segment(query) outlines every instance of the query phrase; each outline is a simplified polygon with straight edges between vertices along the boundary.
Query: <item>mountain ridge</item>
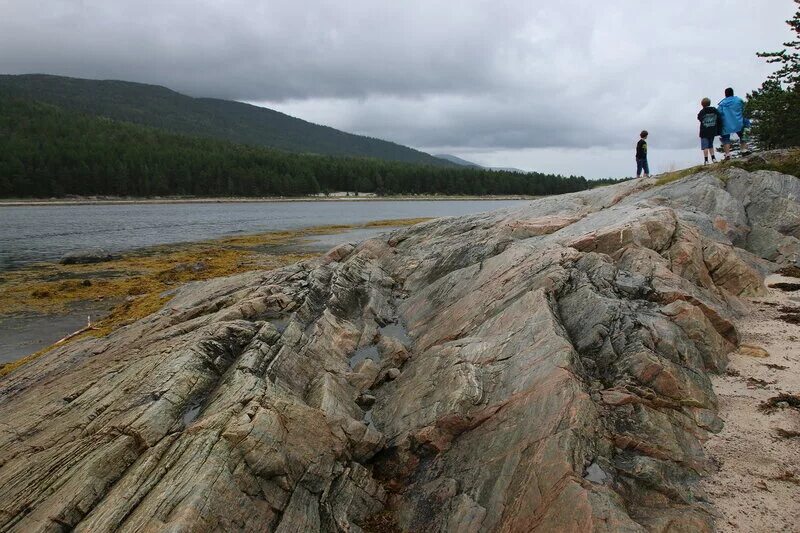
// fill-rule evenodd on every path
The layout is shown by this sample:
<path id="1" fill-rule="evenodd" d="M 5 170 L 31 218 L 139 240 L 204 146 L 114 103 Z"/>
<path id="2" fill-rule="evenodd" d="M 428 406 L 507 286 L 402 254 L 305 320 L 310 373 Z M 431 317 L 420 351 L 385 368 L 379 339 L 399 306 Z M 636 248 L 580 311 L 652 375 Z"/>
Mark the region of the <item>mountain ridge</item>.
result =
<path id="1" fill-rule="evenodd" d="M 48 103 L 70 110 L 163 129 L 170 132 L 229 141 L 241 144 L 273 148 L 291 152 L 341 156 L 368 157 L 396 161 L 446 166 L 453 164 L 421 151 L 389 141 L 345 132 L 328 126 L 316 124 L 275 110 L 242 102 L 213 98 L 189 96 L 164 86 L 119 80 L 95 80 L 43 74 L 0 75 L 0 92 Z"/>

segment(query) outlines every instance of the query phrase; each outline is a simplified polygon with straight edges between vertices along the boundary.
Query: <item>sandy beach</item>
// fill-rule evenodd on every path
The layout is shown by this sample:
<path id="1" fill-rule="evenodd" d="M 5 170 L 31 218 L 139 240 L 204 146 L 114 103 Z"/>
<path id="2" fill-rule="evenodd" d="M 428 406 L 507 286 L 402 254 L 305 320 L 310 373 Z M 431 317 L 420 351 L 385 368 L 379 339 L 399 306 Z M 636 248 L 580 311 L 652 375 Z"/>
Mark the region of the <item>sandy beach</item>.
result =
<path id="1" fill-rule="evenodd" d="M 720 415 L 725 423 L 724 429 L 706 443 L 706 450 L 719 470 L 705 479 L 704 486 L 719 515 L 716 528 L 722 532 L 800 532 L 800 404 L 776 398 L 783 394 L 797 398 L 800 388 L 800 290 L 788 291 L 773 287 L 777 284 L 799 284 L 800 279 L 773 275 L 766 279 L 769 295 L 752 300 L 753 312 L 738 324 L 742 339 L 742 348 L 732 356 L 726 374 L 714 376 L 713 383 L 720 405 Z"/>

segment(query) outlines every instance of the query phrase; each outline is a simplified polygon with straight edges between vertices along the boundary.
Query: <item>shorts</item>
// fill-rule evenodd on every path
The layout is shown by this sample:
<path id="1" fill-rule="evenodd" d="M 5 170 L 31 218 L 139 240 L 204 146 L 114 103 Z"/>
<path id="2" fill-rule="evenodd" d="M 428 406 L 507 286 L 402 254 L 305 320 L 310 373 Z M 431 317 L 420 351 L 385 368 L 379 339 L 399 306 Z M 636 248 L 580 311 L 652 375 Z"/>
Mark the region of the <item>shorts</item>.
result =
<path id="1" fill-rule="evenodd" d="M 724 144 L 730 144 L 731 140 L 731 134 L 724 134 L 720 136 L 723 145 Z M 743 141 L 744 137 L 744 131 L 742 130 L 743 131 L 736 132 L 736 134 L 740 142 Z"/>
<path id="2" fill-rule="evenodd" d="M 714 137 L 710 137 L 712 138 L 702 138 L 700 139 L 701 143 L 701 148 L 702 150 L 711 149 L 713 148 L 714 141 Z"/>

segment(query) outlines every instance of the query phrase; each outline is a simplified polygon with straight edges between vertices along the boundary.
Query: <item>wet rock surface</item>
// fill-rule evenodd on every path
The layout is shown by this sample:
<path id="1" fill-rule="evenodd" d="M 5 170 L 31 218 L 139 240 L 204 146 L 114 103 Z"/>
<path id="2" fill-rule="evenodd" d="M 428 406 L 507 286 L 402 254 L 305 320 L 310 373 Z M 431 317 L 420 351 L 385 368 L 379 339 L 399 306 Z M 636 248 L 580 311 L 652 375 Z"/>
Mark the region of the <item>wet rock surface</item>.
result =
<path id="1" fill-rule="evenodd" d="M 647 179 L 533 202 L 524 208 L 428 222 L 355 245 L 343 244 L 319 259 L 268 272 L 256 272 L 185 285 L 161 311 L 102 338 L 82 340 L 49 353 L 0 381 L 0 531 L 360 531 L 377 516 L 410 531 L 712 531 L 714 513 L 698 481 L 711 468 L 701 442 L 722 427 L 708 373 L 723 371 L 740 338 L 733 321 L 749 309 L 742 298 L 764 294 L 763 274 L 779 265 L 794 265 L 800 236 L 800 179 L 780 174 L 729 169 L 719 174 L 701 173 L 659 188 Z"/>

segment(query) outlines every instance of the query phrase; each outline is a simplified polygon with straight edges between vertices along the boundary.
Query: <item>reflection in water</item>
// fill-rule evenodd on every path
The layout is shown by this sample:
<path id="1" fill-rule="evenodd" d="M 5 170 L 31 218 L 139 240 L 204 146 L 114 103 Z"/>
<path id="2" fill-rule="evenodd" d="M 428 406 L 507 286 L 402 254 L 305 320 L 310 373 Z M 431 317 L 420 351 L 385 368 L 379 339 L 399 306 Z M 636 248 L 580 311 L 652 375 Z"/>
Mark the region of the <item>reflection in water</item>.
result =
<path id="1" fill-rule="evenodd" d="M 358 363 L 362 361 L 367 359 L 371 359 L 377 363 L 380 360 L 378 351 L 377 346 L 373 345 L 369 345 L 361 348 L 355 351 L 353 355 L 350 359 L 350 365 L 351 369 L 356 367 Z"/>

